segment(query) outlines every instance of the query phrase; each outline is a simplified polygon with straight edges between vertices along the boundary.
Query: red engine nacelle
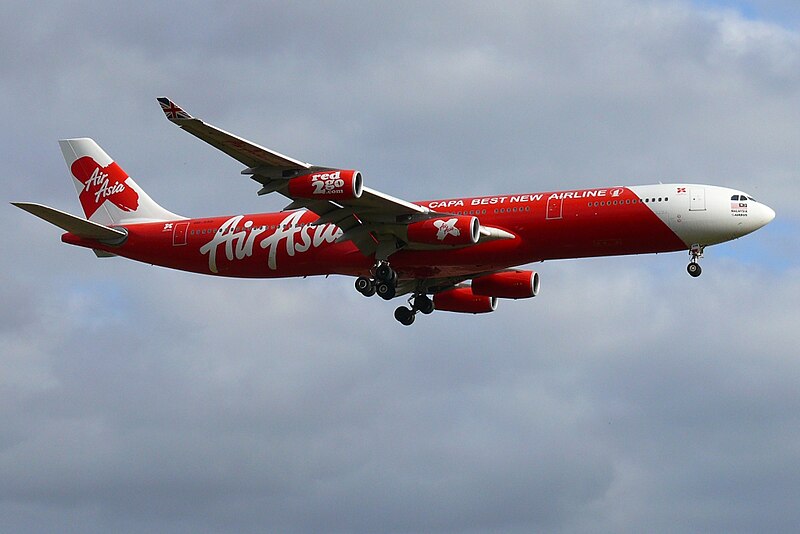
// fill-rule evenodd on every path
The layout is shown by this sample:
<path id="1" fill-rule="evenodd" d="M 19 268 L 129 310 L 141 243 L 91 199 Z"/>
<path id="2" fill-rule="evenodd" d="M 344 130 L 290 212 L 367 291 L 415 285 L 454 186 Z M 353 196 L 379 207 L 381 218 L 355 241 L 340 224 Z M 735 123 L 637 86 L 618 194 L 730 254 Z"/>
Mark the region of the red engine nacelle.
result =
<path id="1" fill-rule="evenodd" d="M 540 282 L 538 273 L 531 271 L 507 271 L 490 274 L 473 279 L 471 285 L 473 293 L 477 295 L 490 296 L 513 299 L 528 298 L 536 296 L 538 294 Z"/>
<path id="2" fill-rule="evenodd" d="M 436 310 L 475 314 L 492 312 L 496 309 L 498 301 L 497 297 L 479 295 L 475 295 L 470 287 L 458 287 L 438 293 L 434 295 L 434 306 Z"/>
<path id="3" fill-rule="evenodd" d="M 446 216 L 409 224 L 407 228 L 408 241 L 414 243 L 436 245 L 469 245 L 477 243 L 480 237 L 480 224 L 477 218 L 473 216 Z"/>
<path id="4" fill-rule="evenodd" d="M 301 176 L 290 179 L 288 185 L 288 192 L 291 197 L 309 199 L 336 200 L 343 200 L 359 198 L 363 190 L 363 180 L 360 172 L 353 170 L 330 170 L 323 172 L 315 173 Z"/>

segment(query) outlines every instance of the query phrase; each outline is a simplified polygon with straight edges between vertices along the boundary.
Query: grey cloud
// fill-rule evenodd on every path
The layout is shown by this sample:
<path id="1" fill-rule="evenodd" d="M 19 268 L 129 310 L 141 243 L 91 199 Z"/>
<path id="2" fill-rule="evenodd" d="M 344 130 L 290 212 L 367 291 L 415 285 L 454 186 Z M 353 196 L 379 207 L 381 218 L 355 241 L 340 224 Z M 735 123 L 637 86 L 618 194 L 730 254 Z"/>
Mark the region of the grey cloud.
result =
<path id="1" fill-rule="evenodd" d="M 32 421 L 16 445 L 4 449 L 3 478 L 18 481 L 5 489 L 6 500 L 72 507 L 98 506 L 134 530 L 150 517 L 168 522 L 198 521 L 211 529 L 256 530 L 265 526 L 290 530 L 388 530 L 407 531 L 495 529 L 593 530 L 589 523 L 617 530 L 613 517 L 641 513 L 655 531 L 668 531 L 677 523 L 655 502 L 689 512 L 687 498 L 704 503 L 676 524 L 690 528 L 737 527 L 713 506 L 720 500 L 735 502 L 752 526 L 760 515 L 759 504 L 785 502 L 781 496 L 798 489 L 791 470 L 773 475 L 782 463 L 795 461 L 791 440 L 799 401 L 793 386 L 799 366 L 790 357 L 793 335 L 766 353 L 758 348 L 798 319 L 796 312 L 771 326 L 771 307 L 784 310 L 800 290 L 789 272 L 781 279 L 784 286 L 765 292 L 761 284 L 741 288 L 737 269 L 721 269 L 701 292 L 706 306 L 689 311 L 688 323 L 679 318 L 687 309 L 681 296 L 659 297 L 662 285 L 675 283 L 631 267 L 622 267 L 624 277 L 610 282 L 592 266 L 547 267 L 554 286 L 539 303 L 503 302 L 505 309 L 527 307 L 521 315 L 512 313 L 477 319 L 477 329 L 455 339 L 432 335 L 455 317 L 435 317 L 422 328 L 425 350 L 414 339 L 390 332 L 387 350 L 339 341 L 340 323 L 320 320 L 317 339 L 327 341 L 327 350 L 309 336 L 284 339 L 262 326 L 261 343 L 234 335 L 270 323 L 275 311 L 260 314 L 262 300 L 279 302 L 291 292 L 265 286 L 254 294 L 244 283 L 206 292 L 203 308 L 188 306 L 179 315 L 166 308 L 154 311 L 140 333 L 120 345 L 125 319 L 94 324 L 79 313 L 69 317 L 68 340 L 51 365 L 57 385 L 20 406 Z M 170 273 L 153 291 L 172 303 L 192 304 L 180 297 L 189 285 Z M 738 329 L 749 315 L 739 303 L 762 301 L 753 311 L 765 319 L 746 330 Z M 141 337 L 160 330 L 194 332 L 195 338 L 160 336 L 158 348 Z M 206 310 L 229 306 L 230 298 L 238 303 L 236 317 L 220 320 Z M 303 303 L 286 315 L 300 325 L 308 311 Z M 109 305 L 100 293 L 86 310 Z M 365 320 L 364 327 L 385 328 L 385 321 Z M 762 455 L 765 447 L 780 455 L 773 460 Z M 583 298 L 565 298 L 567 286 Z M 87 337 L 101 348 L 86 350 Z M 741 503 L 755 499 L 746 515 Z M 676 328 L 687 344 L 675 343 Z M 369 312 L 366 299 L 355 311 Z M 606 506 L 598 518 L 596 502 Z M 108 340 L 97 329 L 110 330 Z"/>
<path id="2" fill-rule="evenodd" d="M 77 214 L 78 206 L 54 140 L 63 136 L 92 135 L 162 204 L 186 215 L 280 209 L 283 201 L 259 198 L 234 162 L 165 122 L 153 98 L 163 93 L 214 124 L 304 160 L 359 167 L 373 186 L 407 199 L 677 179 L 713 182 L 751 190 L 779 212 L 775 223 L 742 241 L 708 249 L 703 278 L 690 280 L 679 254 L 541 264 L 543 293 L 533 301 L 503 302 L 495 314 L 472 317 L 438 313 L 404 330 L 389 317 L 394 306 L 355 294 L 351 279 L 226 280 L 168 271 L 118 259 L 97 261 L 90 252 L 58 244 L 58 231 L 12 207 L 1 208 L 4 286 L 0 322 L 0 528 L 8 531 L 235 532 L 475 532 L 790 531 L 797 522 L 798 463 L 797 246 L 798 34 L 791 26 L 746 19 L 728 11 L 683 3 L 618 1 L 598 6 L 574 2 L 508 4 L 502 11 L 479 4 L 299 5 L 252 3 L 101 7 L 93 3 L 3 6 L 0 96 L 15 104 L 3 110 L 4 199 L 42 201 Z"/>

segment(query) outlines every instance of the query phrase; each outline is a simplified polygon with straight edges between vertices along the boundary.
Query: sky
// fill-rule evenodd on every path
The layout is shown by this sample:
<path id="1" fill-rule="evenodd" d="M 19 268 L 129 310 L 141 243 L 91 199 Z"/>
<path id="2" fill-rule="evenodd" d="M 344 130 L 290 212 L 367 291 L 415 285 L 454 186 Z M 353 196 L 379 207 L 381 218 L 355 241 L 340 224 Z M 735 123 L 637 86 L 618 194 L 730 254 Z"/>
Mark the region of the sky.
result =
<path id="1" fill-rule="evenodd" d="M 653 1 L 417 2 L 188 2 L 164 3 L 12 2 L 0 3 L 0 113 L 2 280 L 0 291 L 0 531 L 85 533 L 370 532 L 416 533 L 796 532 L 800 521 L 800 258 L 800 9 L 795 1 Z M 257 184 L 240 175 L 241 165 L 168 123 L 154 98 L 167 95 L 195 116 L 300 160 L 361 170 L 368 186 L 410 200 L 678 181 L 716 184 L 743 190 L 777 210 L 776 221 L 748 237 L 706 249 L 701 278 L 688 277 L 686 253 L 537 263 L 543 286 L 535 300 L 502 301 L 495 313 L 479 316 L 433 313 L 405 329 L 391 317 L 396 304 L 361 297 L 346 277 L 275 280 L 229 280 L 173 271 L 116 258 L 97 260 L 91 252 L 60 243 L 59 230 L 7 204 L 34 200 L 75 214 L 81 212 L 56 140 L 91 136 L 160 204 L 187 217 L 279 210 L 285 199 L 256 196 Z"/>

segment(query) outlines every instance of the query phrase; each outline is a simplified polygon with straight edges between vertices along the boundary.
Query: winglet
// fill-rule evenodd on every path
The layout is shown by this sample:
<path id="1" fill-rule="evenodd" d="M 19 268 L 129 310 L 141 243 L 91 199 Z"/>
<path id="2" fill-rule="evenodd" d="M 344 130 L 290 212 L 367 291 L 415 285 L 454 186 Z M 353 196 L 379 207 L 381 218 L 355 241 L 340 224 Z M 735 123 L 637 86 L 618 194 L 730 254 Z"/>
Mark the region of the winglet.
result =
<path id="1" fill-rule="evenodd" d="M 179 120 L 192 119 L 193 117 L 178 106 L 172 101 L 166 97 L 158 97 L 157 99 L 161 107 L 167 118 L 172 122 L 178 122 Z"/>

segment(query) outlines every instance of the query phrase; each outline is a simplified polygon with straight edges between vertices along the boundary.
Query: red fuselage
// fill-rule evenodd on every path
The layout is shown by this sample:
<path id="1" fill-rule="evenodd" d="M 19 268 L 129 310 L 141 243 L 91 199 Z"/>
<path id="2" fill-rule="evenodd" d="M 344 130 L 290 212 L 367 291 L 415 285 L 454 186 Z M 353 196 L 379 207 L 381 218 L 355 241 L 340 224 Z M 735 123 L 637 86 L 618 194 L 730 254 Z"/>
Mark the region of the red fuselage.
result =
<path id="1" fill-rule="evenodd" d="M 614 188 L 427 201 L 418 204 L 446 214 L 476 215 L 483 225 L 499 228 L 513 234 L 515 238 L 490 241 L 470 246 L 430 250 L 407 248 L 392 254 L 391 261 L 401 278 L 424 278 L 466 275 L 544 260 L 687 250 L 690 245 L 678 236 L 654 207 L 659 203 L 657 197 L 644 199 L 631 188 Z M 222 276 L 263 278 L 334 274 L 367 275 L 375 260 L 363 254 L 349 241 L 336 243 L 341 231 L 334 225 L 311 225 L 319 217 L 311 211 L 299 211 L 192 219 L 124 225 L 128 237 L 120 246 L 98 245 L 97 241 L 84 240 L 68 233 L 62 237 L 64 242 L 100 250 L 147 263 L 188 271 Z M 663 208 L 669 204 L 669 199 L 660 201 Z"/>

